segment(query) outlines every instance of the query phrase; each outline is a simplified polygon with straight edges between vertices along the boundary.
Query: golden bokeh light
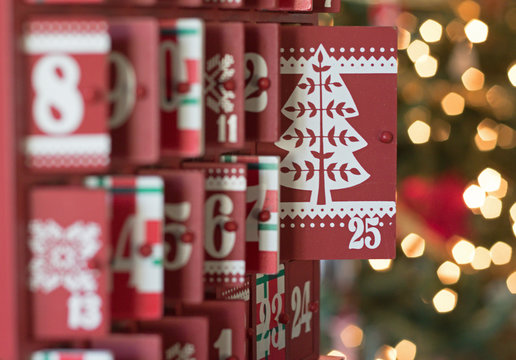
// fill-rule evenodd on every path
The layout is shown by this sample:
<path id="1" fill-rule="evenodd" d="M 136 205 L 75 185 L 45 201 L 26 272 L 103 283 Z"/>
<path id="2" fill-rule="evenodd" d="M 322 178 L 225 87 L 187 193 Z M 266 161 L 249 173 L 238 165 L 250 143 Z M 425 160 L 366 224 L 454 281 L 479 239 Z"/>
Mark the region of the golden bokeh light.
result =
<path id="1" fill-rule="evenodd" d="M 340 334 L 340 338 L 343 344 L 348 348 L 352 348 L 357 347 L 361 345 L 363 340 L 363 330 L 359 327 L 353 324 L 350 324 L 343 329 Z"/>
<path id="2" fill-rule="evenodd" d="M 463 1 L 457 6 L 456 11 L 457 15 L 464 21 L 469 21 L 473 19 L 478 18 L 480 15 L 480 6 L 477 2 L 470 0 L 465 0 L 467 1 Z"/>
<path id="3" fill-rule="evenodd" d="M 516 222 L 516 201 L 511 207 L 509 211 L 510 216 L 512 221 L 515 222 Z"/>
<path id="4" fill-rule="evenodd" d="M 498 134 L 497 143 L 498 146 L 504 149 L 511 149 L 515 147 L 516 147 L 516 132 L 510 127 L 504 124 L 499 124 L 497 127 Z"/>
<path id="5" fill-rule="evenodd" d="M 401 341 L 395 346 L 395 348 L 397 355 L 397 360 L 414 360 L 417 352 L 417 348 L 415 344 L 409 340 L 405 339 Z"/>
<path id="6" fill-rule="evenodd" d="M 429 43 L 433 43 L 437 42 L 441 39 L 443 28 L 442 30 L 442 25 L 438 22 L 432 19 L 428 19 L 420 26 L 419 31 L 422 37 L 425 41 Z"/>
<path id="7" fill-rule="evenodd" d="M 403 28 L 409 31 L 410 32 L 414 32 L 417 26 L 418 22 L 418 21 L 417 17 L 413 14 L 409 12 L 403 12 L 397 17 L 396 24 L 398 27 Z"/>
<path id="8" fill-rule="evenodd" d="M 463 23 L 457 20 L 452 20 L 446 27 L 446 33 L 449 39 L 454 42 L 459 42 L 463 41 L 466 37 L 464 30 L 464 26 Z"/>
<path id="9" fill-rule="evenodd" d="M 420 77 L 425 78 L 433 77 L 436 73 L 438 68 L 438 60 L 433 57 L 429 55 L 424 55 L 420 57 L 417 60 L 414 65 L 417 73 Z"/>
<path id="10" fill-rule="evenodd" d="M 464 30 L 467 37 L 470 42 L 475 43 L 481 43 L 487 40 L 488 32 L 488 26 L 483 22 L 477 19 L 472 19 L 465 25 Z"/>
<path id="11" fill-rule="evenodd" d="M 488 118 L 486 118 L 479 123 L 477 127 L 477 132 L 481 139 L 485 141 L 496 141 L 498 137 L 497 124 L 496 122 Z"/>
<path id="12" fill-rule="evenodd" d="M 498 241 L 491 247 L 490 252 L 492 262 L 496 265 L 504 265 L 510 262 L 512 255 L 512 247 L 508 244 L 502 241 Z"/>
<path id="13" fill-rule="evenodd" d="M 484 152 L 493 150 L 496 146 L 496 140 L 492 140 L 488 141 L 482 139 L 478 133 L 477 133 L 474 138 L 475 145 L 476 145 L 479 150 Z"/>
<path id="14" fill-rule="evenodd" d="M 513 233 L 516 237 L 516 223 L 514 223 L 512 227 Z"/>
<path id="15" fill-rule="evenodd" d="M 498 190 L 501 184 L 501 178 L 502 180 L 501 174 L 497 171 L 491 168 L 485 168 L 478 176 L 478 182 L 481 188 L 486 192 L 494 191 Z"/>
<path id="16" fill-rule="evenodd" d="M 486 199 L 486 194 L 484 190 L 477 185 L 471 185 L 463 192 L 463 198 L 466 205 L 469 209 L 479 208 L 483 205 Z"/>
<path id="17" fill-rule="evenodd" d="M 419 58 L 425 55 L 429 55 L 430 51 L 429 45 L 420 40 L 414 40 L 407 48 L 407 53 L 412 62 L 416 62 Z"/>
<path id="18" fill-rule="evenodd" d="M 447 115 L 452 116 L 461 115 L 464 110 L 465 103 L 465 99 L 459 94 L 454 92 L 450 92 L 442 99 L 441 104 L 443 110 Z"/>
<path id="19" fill-rule="evenodd" d="M 466 89 L 470 91 L 474 91 L 479 90 L 483 88 L 484 84 L 485 77 L 483 72 L 473 67 L 470 67 L 462 74 L 461 79 L 463 84 Z"/>
<path id="20" fill-rule="evenodd" d="M 471 265 L 475 270 L 483 270 L 489 268 L 491 261 L 490 251 L 486 248 L 480 246 L 475 249 L 475 254 L 472 262 Z"/>
<path id="21" fill-rule="evenodd" d="M 516 63 L 514 64 L 512 64 L 508 70 L 507 73 L 509 80 L 512 85 L 512 86 L 516 87 Z"/>
<path id="22" fill-rule="evenodd" d="M 507 279 L 506 282 L 507 287 L 512 294 L 516 294 L 516 271 L 510 274 Z"/>
<path id="23" fill-rule="evenodd" d="M 446 261 L 441 264 L 437 270 L 437 275 L 439 279 L 443 284 L 448 285 L 454 284 L 458 282 L 460 278 L 461 274 L 460 267 L 456 264 L 450 261 Z"/>
<path id="24" fill-rule="evenodd" d="M 379 272 L 386 271 L 390 269 L 392 264 L 392 260 L 390 259 L 368 259 L 369 263 L 372 269 Z"/>
<path id="25" fill-rule="evenodd" d="M 347 356 L 343 353 L 335 349 L 333 350 L 332 350 L 326 355 L 331 356 L 340 356 L 344 357 Z"/>
<path id="26" fill-rule="evenodd" d="M 503 177 L 501 180 L 500 187 L 496 190 L 488 193 L 488 195 L 490 195 L 494 196 L 499 199 L 500 199 L 504 198 L 507 194 L 508 187 L 508 183 Z"/>
<path id="27" fill-rule="evenodd" d="M 456 307 L 457 301 L 458 296 L 456 292 L 448 288 L 446 288 L 439 291 L 433 298 L 433 305 L 437 312 L 442 313 L 446 313 L 452 311 Z"/>
<path id="28" fill-rule="evenodd" d="M 489 88 L 485 95 L 488 103 L 491 107 L 496 118 L 502 120 L 511 118 L 513 116 L 514 110 L 513 96 L 508 90 L 503 87 L 499 85 L 494 85 Z"/>
<path id="29" fill-rule="evenodd" d="M 405 29 L 400 27 L 399 29 L 398 27 L 398 50 L 406 50 L 409 45 L 411 40 L 411 36 L 410 32 Z"/>
<path id="30" fill-rule="evenodd" d="M 414 258 L 422 256 L 424 252 L 425 248 L 425 240 L 417 234 L 411 233 L 402 240 L 401 245 L 402 250 L 408 258 Z"/>
<path id="31" fill-rule="evenodd" d="M 378 360 L 396 360 L 397 356 L 397 352 L 396 351 L 393 347 L 387 345 L 383 345 L 375 354 L 374 358 Z"/>
<path id="32" fill-rule="evenodd" d="M 499 217 L 501 213 L 502 209 L 502 201 L 496 197 L 491 195 L 488 195 L 484 203 L 480 208 L 481 213 L 485 219 L 494 219 Z"/>
<path id="33" fill-rule="evenodd" d="M 471 263 L 474 257 L 475 251 L 475 246 L 470 242 L 464 239 L 462 239 L 453 246 L 452 250 L 452 254 L 454 259 L 456 263 L 461 265 Z"/>
<path id="34" fill-rule="evenodd" d="M 428 142 L 430 137 L 431 131 L 430 127 L 427 123 L 417 120 L 411 124 L 407 130 L 410 140 L 415 144 L 422 144 Z"/>

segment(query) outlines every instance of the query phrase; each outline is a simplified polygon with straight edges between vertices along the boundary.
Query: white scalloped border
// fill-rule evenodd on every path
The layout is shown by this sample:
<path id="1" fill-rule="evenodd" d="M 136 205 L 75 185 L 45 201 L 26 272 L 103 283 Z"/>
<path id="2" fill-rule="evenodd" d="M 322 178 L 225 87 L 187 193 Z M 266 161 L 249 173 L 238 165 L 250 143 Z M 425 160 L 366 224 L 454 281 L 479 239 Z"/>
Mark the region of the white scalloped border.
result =
<path id="1" fill-rule="evenodd" d="M 251 282 L 247 281 L 241 286 L 239 286 L 231 288 L 222 292 L 221 294 L 224 299 L 231 300 L 242 300 L 249 301 L 250 299 L 250 283 Z"/>
<path id="2" fill-rule="evenodd" d="M 331 61 L 329 65 L 339 73 L 380 73 L 397 74 L 397 60 L 395 56 L 391 56 L 387 58 L 383 56 L 377 59 L 372 56 L 368 57 L 362 56 L 356 58 L 353 56 L 346 58 L 343 56 L 337 58 L 330 56 Z M 280 74 L 297 74 L 304 73 L 311 70 L 310 66 L 311 62 L 302 56 L 298 60 L 293 57 L 288 58 L 280 57 Z"/>
<path id="3" fill-rule="evenodd" d="M 208 191 L 245 191 L 247 186 L 247 181 L 245 176 L 208 176 L 207 180 L 206 178 L 205 189 Z"/>
<path id="4" fill-rule="evenodd" d="M 396 205 L 395 201 L 346 201 L 342 202 L 333 202 L 328 205 L 319 205 L 303 202 L 280 202 L 280 218 L 283 219 L 289 218 L 293 219 L 297 217 L 303 219 L 307 217 L 312 219 L 319 218 L 338 218 L 343 219 L 346 217 L 352 218 L 357 216 L 361 218 L 368 217 L 378 217 L 382 218 L 387 215 L 392 218 L 396 213 Z"/>

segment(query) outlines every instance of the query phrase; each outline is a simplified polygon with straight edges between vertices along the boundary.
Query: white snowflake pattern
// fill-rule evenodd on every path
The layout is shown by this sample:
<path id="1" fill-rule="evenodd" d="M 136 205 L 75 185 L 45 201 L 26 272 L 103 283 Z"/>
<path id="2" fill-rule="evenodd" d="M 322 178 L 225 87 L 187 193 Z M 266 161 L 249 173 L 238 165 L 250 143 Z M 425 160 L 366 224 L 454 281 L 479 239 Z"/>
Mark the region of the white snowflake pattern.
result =
<path id="1" fill-rule="evenodd" d="M 48 293 L 61 286 L 71 292 L 82 291 L 96 291 L 98 285 L 95 278 L 95 270 L 89 269 L 88 262 L 99 251 L 101 244 L 99 237 L 100 233 L 100 228 L 98 224 L 92 222 L 88 223 L 77 221 L 65 229 L 53 220 L 36 220 L 30 221 L 29 228 L 30 237 L 29 246 L 33 256 L 29 264 L 30 276 L 30 286 L 33 291 L 39 290 Z"/>
<path id="2" fill-rule="evenodd" d="M 197 360 L 193 356 L 195 353 L 195 348 L 193 344 L 187 343 L 181 348 L 181 343 L 175 343 L 174 345 L 167 349 L 166 354 L 166 360 Z"/>
<path id="3" fill-rule="evenodd" d="M 235 95 L 234 91 L 225 89 L 223 84 L 234 76 L 235 70 L 233 66 L 235 62 L 233 55 L 227 54 L 223 55 L 217 54 L 207 62 L 205 79 L 206 81 L 205 93 L 207 94 L 206 103 L 210 109 L 217 113 L 221 112 L 228 113 L 233 112 Z"/>

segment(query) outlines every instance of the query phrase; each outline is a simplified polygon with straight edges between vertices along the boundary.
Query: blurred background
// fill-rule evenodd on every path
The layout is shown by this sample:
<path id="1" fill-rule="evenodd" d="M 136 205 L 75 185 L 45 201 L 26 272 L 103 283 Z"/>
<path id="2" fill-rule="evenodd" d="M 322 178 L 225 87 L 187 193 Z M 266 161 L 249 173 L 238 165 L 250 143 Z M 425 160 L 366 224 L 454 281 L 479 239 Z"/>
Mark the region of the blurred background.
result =
<path id="1" fill-rule="evenodd" d="M 340 14 L 321 14 L 320 25 L 378 25 L 397 26 L 399 31 L 398 124 L 398 247 L 396 260 L 346 261 L 325 261 L 322 266 L 321 321 L 322 336 L 321 353 L 345 354 L 349 360 L 365 359 L 404 360 L 419 359 L 454 360 L 469 359 L 516 359 L 516 256 L 512 257 L 516 231 L 516 88 L 516 1 L 499 0 L 463 1 L 427 0 L 384 1 L 344 0 Z"/>

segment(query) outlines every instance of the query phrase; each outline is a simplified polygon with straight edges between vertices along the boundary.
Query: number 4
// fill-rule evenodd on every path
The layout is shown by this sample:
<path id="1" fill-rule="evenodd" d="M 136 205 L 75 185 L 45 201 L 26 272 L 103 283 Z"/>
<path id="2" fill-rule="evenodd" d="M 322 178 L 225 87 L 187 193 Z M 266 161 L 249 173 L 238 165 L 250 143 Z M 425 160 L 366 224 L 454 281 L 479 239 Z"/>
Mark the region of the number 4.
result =
<path id="1" fill-rule="evenodd" d="M 312 318 L 312 313 L 309 308 L 310 300 L 310 281 L 306 281 L 304 285 L 303 291 L 303 295 L 301 297 L 301 291 L 299 286 L 295 286 L 292 292 L 291 299 L 291 307 L 294 312 L 294 321 L 292 327 L 291 335 L 291 339 L 294 339 L 300 336 L 301 332 L 301 328 L 304 323 L 305 325 L 305 334 L 311 331 L 310 323 Z"/>

